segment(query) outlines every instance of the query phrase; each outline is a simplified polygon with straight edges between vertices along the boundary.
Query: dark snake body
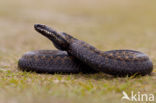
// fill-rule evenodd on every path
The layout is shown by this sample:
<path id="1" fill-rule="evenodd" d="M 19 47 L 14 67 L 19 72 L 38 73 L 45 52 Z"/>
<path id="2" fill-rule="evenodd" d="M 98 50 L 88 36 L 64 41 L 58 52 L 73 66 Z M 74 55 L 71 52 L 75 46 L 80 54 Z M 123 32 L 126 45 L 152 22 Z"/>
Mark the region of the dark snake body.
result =
<path id="1" fill-rule="evenodd" d="M 20 59 L 18 63 L 20 69 L 22 70 L 39 72 L 40 73 L 77 73 L 81 72 L 88 73 L 102 72 L 116 76 L 124 76 L 129 75 L 127 76 L 136 75 L 144 75 L 149 74 L 151 73 L 153 69 L 153 65 L 151 61 L 148 56 L 141 52 L 132 50 L 118 50 L 106 51 L 104 52 L 99 50 L 83 41 L 77 39 L 65 33 L 59 33 L 52 29 L 44 25 L 37 24 L 36 26 L 35 24 L 35 29 L 40 33 L 48 38 L 54 43 L 55 47 L 59 49 L 60 50 L 42 50 L 29 52 L 23 55 Z"/>

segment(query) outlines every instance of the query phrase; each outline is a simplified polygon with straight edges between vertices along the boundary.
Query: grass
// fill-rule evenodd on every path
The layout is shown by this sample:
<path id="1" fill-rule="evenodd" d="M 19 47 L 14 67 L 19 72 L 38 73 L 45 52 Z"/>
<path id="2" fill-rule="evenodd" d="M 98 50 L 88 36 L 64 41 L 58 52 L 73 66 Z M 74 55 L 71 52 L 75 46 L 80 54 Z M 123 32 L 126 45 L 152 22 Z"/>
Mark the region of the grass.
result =
<path id="1" fill-rule="evenodd" d="M 56 0 L 51 1 L 46 0 L 42 1 L 22 0 L 17 0 L 11 1 L 7 0 L 3 1 L 1 0 L 0 3 L 0 57 L 0 103 L 41 103 L 45 102 L 48 103 L 53 102 L 62 103 L 77 103 L 81 102 L 86 103 L 102 103 L 106 102 L 113 103 L 121 103 L 122 91 L 124 91 L 130 95 L 131 91 L 145 93 L 153 93 L 156 97 L 156 72 L 155 68 L 156 58 L 156 40 L 155 42 L 156 34 L 156 11 L 155 0 L 148 1 L 146 0 L 137 1 L 131 0 L 84 0 L 75 1 L 73 0 L 62 0 L 61 2 Z M 34 31 L 33 26 L 35 23 L 39 23 L 48 25 L 60 31 L 64 31 L 70 34 L 93 45 L 99 49 L 105 51 L 115 49 L 132 49 L 141 51 L 149 55 L 154 64 L 154 69 L 152 74 L 148 76 L 133 78 L 134 77 L 116 78 L 102 73 L 85 75 L 86 74 L 76 74 L 66 75 L 56 74 L 52 75 L 48 74 L 40 74 L 24 72 L 18 70 L 17 65 L 18 59 L 27 51 L 43 49 L 55 49 L 51 42 Z"/>

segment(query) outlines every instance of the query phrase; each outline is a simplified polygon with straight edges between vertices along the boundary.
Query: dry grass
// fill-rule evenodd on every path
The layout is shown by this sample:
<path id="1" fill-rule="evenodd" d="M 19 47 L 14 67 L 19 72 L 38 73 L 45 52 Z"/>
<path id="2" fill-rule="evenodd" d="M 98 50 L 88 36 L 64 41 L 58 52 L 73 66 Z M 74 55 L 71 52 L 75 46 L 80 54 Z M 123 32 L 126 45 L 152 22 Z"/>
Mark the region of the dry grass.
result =
<path id="1" fill-rule="evenodd" d="M 33 24 L 37 23 L 46 24 L 57 29 L 57 30 L 64 31 L 73 35 L 78 38 L 87 42 L 104 51 L 115 49 L 132 49 L 141 51 L 149 55 L 153 62 L 155 68 L 156 59 L 156 40 L 155 42 L 156 34 L 156 12 L 155 0 L 148 1 L 144 0 L 139 1 L 135 0 L 77 0 L 79 1 L 71 0 L 64 0 L 60 1 L 56 0 L 51 1 L 47 0 L 42 1 L 40 0 L 15 0 L 11 1 L 7 0 L 1 0 L 0 3 L 0 56 L 0 103 L 48 103 L 53 102 L 66 103 L 77 103 L 81 102 L 88 103 L 121 102 L 122 92 L 124 89 L 129 95 L 132 90 L 136 92 L 139 91 L 142 93 L 152 93 L 156 95 L 156 70 L 154 70 L 151 76 L 147 76 L 135 78 L 115 78 L 102 73 L 98 74 L 90 75 L 79 74 L 75 75 L 58 75 L 60 74 L 51 75 L 21 72 L 17 68 L 17 64 L 18 60 L 25 52 L 40 49 L 55 49 L 51 42 L 37 33 L 33 29 Z"/>

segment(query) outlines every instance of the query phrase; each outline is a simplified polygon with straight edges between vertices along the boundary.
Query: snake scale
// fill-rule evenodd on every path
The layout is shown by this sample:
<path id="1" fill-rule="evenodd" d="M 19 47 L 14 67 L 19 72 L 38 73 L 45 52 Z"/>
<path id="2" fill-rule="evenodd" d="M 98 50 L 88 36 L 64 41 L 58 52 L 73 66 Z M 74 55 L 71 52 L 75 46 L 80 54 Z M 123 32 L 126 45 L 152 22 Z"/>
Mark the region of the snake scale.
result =
<path id="1" fill-rule="evenodd" d="M 24 71 L 32 71 L 40 73 L 77 73 L 81 72 L 86 73 L 94 73 L 101 72 L 116 76 L 121 76 L 144 75 L 149 74 L 153 71 L 153 66 L 152 62 L 147 55 L 141 52 L 133 50 L 121 50 L 101 51 L 99 50 L 87 43 L 83 41 L 77 39 L 66 33 L 62 32 L 58 32 L 51 28 L 45 25 L 37 24 L 34 25 L 35 30 L 52 41 L 55 46 L 55 47 L 60 50 L 45 50 L 31 51 L 26 53 L 19 59 L 18 64 L 19 68 Z"/>

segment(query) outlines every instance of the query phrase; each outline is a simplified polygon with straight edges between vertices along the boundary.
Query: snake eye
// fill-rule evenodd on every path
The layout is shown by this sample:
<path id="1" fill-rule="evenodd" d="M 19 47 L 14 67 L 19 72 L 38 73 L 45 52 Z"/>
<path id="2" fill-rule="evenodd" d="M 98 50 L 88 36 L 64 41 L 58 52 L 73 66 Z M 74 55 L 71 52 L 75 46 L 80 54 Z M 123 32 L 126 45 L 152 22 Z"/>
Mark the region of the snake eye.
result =
<path id="1" fill-rule="evenodd" d="M 47 37 L 49 37 L 54 34 L 55 35 L 58 33 L 54 30 L 50 28 L 45 25 L 37 24 L 35 24 L 34 27 L 36 31 Z"/>
<path id="2" fill-rule="evenodd" d="M 51 28 L 45 25 L 37 24 L 35 24 L 34 27 L 36 31 L 40 33 L 44 36 L 51 40 L 55 46 L 57 48 L 61 50 L 66 50 L 69 44 L 67 39 L 65 35 L 66 34 L 64 34 L 60 32 L 58 32 Z"/>
<path id="3" fill-rule="evenodd" d="M 45 25 L 37 24 L 34 25 L 35 28 L 38 28 L 43 27 L 41 28 L 45 27 Z"/>
<path id="4" fill-rule="evenodd" d="M 45 26 L 46 25 L 35 24 L 34 26 L 35 30 L 39 32 L 44 30 Z"/>

